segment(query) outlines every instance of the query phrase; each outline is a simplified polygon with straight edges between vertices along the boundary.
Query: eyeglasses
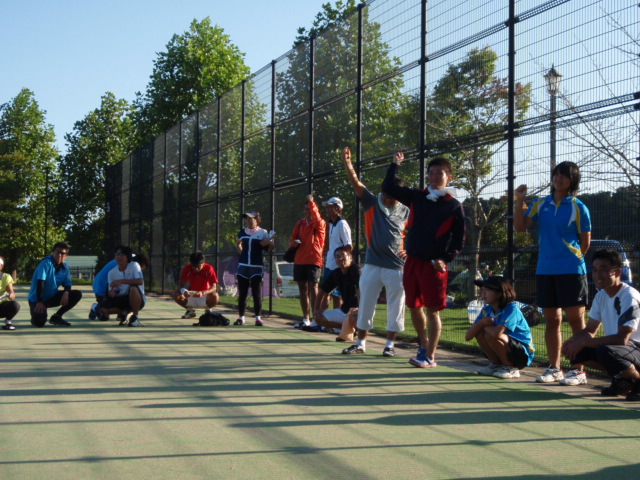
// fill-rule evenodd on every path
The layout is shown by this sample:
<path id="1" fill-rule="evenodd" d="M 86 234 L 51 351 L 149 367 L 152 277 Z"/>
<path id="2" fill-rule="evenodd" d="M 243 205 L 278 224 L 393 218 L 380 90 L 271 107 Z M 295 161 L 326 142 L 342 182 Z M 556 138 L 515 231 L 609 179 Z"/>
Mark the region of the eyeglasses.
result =
<path id="1" fill-rule="evenodd" d="M 116 252 L 115 255 L 116 257 L 125 256 L 126 256 L 126 254 L 121 252 Z"/>
<path id="2" fill-rule="evenodd" d="M 68 255 L 68 251 L 61 251 L 57 249 L 52 253 L 55 255 L 67 256 Z"/>
<path id="3" fill-rule="evenodd" d="M 592 274 L 595 275 L 600 275 L 611 276 L 615 274 L 615 272 L 621 267 L 616 267 L 612 268 L 593 268 L 592 270 Z"/>

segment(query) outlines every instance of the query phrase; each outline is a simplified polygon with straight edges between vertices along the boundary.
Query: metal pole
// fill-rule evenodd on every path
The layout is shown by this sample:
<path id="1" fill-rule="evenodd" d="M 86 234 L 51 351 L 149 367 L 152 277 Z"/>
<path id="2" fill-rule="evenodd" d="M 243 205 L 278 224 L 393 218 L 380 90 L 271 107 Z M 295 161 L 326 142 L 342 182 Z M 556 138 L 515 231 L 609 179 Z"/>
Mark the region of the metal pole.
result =
<path id="1" fill-rule="evenodd" d="M 420 188 L 424 189 L 426 184 L 425 179 L 426 121 L 426 77 L 427 51 L 427 0 L 422 0 L 421 5 L 421 45 L 420 68 L 420 98 L 419 149 L 420 174 L 419 179 Z"/>
<path id="2" fill-rule="evenodd" d="M 271 63 L 271 134 L 270 138 L 271 148 L 271 157 L 270 180 L 271 186 L 270 190 L 271 194 L 271 221 L 272 229 L 275 225 L 275 191 L 273 187 L 275 180 L 276 145 L 276 126 L 275 128 L 276 118 L 276 62 L 274 59 Z M 274 288 L 273 271 L 273 256 L 270 252 L 270 263 L 269 308 L 269 314 L 273 314 L 273 292 Z M 277 282 L 275 284 L 277 287 Z"/>
<path id="3" fill-rule="evenodd" d="M 365 4 L 358 4 L 358 36 L 356 80 L 356 112 L 357 116 L 356 131 L 356 154 L 357 158 L 356 167 L 356 171 L 359 177 L 361 173 L 362 145 L 362 90 L 363 68 L 363 40 L 364 16 L 363 11 Z M 356 261 L 360 261 L 359 256 L 360 236 L 361 232 L 360 217 L 360 210 L 361 206 L 358 198 L 354 194 L 355 200 L 355 241 L 353 246 L 355 251 L 354 253 Z"/>
<path id="4" fill-rule="evenodd" d="M 43 254 L 46 256 L 48 252 L 47 250 L 48 238 L 48 200 L 49 184 L 49 180 L 50 168 L 47 166 L 45 169 L 45 204 L 44 239 L 44 243 Z"/>
<path id="5" fill-rule="evenodd" d="M 507 264 L 506 269 L 508 277 L 513 279 L 514 275 L 514 230 L 513 226 L 514 204 L 515 157 L 515 56 L 516 52 L 515 47 L 515 25 L 516 21 L 515 8 L 515 0 L 509 0 L 509 44 L 508 100 L 508 157 L 507 220 Z"/>
<path id="6" fill-rule="evenodd" d="M 557 109 L 556 105 L 557 93 L 551 93 L 550 96 L 550 170 L 551 175 L 556 166 L 556 127 Z"/>

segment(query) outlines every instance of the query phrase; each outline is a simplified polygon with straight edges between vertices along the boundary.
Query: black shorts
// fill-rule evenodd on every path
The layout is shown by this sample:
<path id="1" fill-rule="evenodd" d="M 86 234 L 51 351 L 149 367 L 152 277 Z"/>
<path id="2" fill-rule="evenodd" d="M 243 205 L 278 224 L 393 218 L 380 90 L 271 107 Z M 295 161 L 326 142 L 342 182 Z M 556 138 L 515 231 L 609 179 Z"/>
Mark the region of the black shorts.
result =
<path id="1" fill-rule="evenodd" d="M 114 297 L 106 297 L 104 301 L 99 304 L 99 308 L 115 308 L 120 310 L 129 312 L 132 310 L 130 304 L 130 296 L 127 294 Z M 139 310 L 144 309 L 145 303 L 143 299 Z M 132 286 L 129 288 L 139 288 L 136 286 Z"/>
<path id="2" fill-rule="evenodd" d="M 508 356 L 509 360 L 516 368 L 521 369 L 525 368 L 528 364 L 529 358 L 527 352 L 527 346 L 509 336 L 509 340 L 508 347 L 509 351 Z"/>
<path id="3" fill-rule="evenodd" d="M 564 308 L 578 306 L 584 306 L 587 304 L 588 290 L 586 275 L 578 274 L 560 274 L 556 275 L 536 275 L 537 299 L 537 306 L 543 308 Z"/>
<path id="4" fill-rule="evenodd" d="M 320 281 L 322 269 L 318 266 L 314 265 L 302 265 L 294 264 L 293 273 L 293 277 L 294 281 L 299 282 L 306 282 L 319 283 Z"/>

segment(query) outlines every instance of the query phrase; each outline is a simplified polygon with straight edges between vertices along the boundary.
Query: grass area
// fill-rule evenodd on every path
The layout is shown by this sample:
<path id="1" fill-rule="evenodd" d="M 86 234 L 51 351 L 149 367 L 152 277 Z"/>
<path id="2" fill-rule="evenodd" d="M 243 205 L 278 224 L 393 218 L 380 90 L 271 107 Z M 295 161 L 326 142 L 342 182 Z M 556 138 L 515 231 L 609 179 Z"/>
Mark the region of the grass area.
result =
<path id="1" fill-rule="evenodd" d="M 446 308 L 440 312 L 442 323 L 441 345 L 445 347 L 460 350 L 479 352 L 476 341 L 466 342 L 464 336 L 470 325 L 468 320 L 466 307 Z M 298 298 L 273 298 L 273 313 L 284 317 L 298 320 L 300 316 L 300 306 Z M 548 360 L 544 337 L 545 326 L 544 319 L 540 324 L 532 329 L 535 351 L 535 363 L 546 364 Z M 386 304 L 377 304 L 373 333 L 382 336 L 386 336 L 386 322 L 387 308 Z M 410 312 L 405 308 L 405 331 L 398 335 L 399 340 L 407 342 L 417 342 L 417 334 L 411 320 Z M 562 323 L 562 338 L 567 340 L 571 335 L 571 329 L 567 322 Z M 230 306 L 237 306 L 237 297 L 223 296 L 221 302 Z M 268 311 L 269 298 L 264 298 L 263 310 Z M 252 299 L 248 298 L 248 312 L 252 311 Z"/>

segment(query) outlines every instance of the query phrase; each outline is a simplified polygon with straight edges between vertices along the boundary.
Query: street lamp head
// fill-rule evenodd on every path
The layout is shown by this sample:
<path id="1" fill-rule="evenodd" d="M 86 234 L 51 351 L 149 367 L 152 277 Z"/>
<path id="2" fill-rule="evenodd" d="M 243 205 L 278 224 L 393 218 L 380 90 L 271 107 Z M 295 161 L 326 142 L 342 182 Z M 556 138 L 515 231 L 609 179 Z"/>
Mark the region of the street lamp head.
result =
<path id="1" fill-rule="evenodd" d="M 560 85 L 562 76 L 553 66 L 544 76 L 547 86 L 547 90 L 550 95 L 557 95 L 560 89 Z"/>

